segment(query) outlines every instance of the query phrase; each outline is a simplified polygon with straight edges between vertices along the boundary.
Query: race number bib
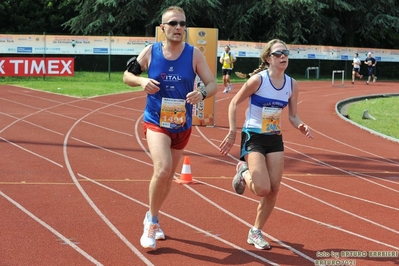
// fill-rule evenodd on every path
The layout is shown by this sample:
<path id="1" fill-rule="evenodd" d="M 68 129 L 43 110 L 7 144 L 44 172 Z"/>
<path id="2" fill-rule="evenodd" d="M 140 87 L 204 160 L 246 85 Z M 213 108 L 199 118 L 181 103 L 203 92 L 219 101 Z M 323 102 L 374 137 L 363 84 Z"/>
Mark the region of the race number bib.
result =
<path id="1" fill-rule="evenodd" d="M 162 101 L 160 117 L 160 126 L 166 128 L 174 129 L 182 127 L 185 124 L 186 120 L 186 114 L 185 101 L 186 100 L 182 99 L 162 98 Z"/>
<path id="2" fill-rule="evenodd" d="M 267 133 L 280 134 L 281 132 L 281 118 L 282 108 L 264 107 L 262 109 L 262 133 Z"/>

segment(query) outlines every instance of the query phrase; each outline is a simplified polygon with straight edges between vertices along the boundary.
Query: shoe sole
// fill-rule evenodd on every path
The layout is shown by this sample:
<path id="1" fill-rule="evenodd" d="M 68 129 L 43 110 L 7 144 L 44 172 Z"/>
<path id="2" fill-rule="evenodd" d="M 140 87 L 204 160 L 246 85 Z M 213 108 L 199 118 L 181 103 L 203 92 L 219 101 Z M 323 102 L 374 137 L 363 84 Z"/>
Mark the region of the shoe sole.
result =
<path id="1" fill-rule="evenodd" d="M 145 249 L 155 250 L 156 248 L 156 246 L 146 246 L 142 244 L 140 245 Z"/>
<path id="2" fill-rule="evenodd" d="M 238 172 L 233 179 L 232 186 L 234 190 L 237 194 L 243 194 L 245 190 L 245 186 L 242 186 L 241 188 L 240 182 L 235 182 L 233 181 L 237 179 L 236 178 L 240 179 Z"/>
<path id="3" fill-rule="evenodd" d="M 262 247 L 254 243 L 252 240 L 248 239 L 247 242 L 248 244 L 253 245 L 254 245 L 255 248 L 262 250 L 271 250 L 271 246 L 269 245 L 265 247 Z"/>
<path id="4" fill-rule="evenodd" d="M 242 194 L 244 193 L 246 185 L 245 187 L 245 185 L 241 186 L 240 183 L 241 182 L 234 182 L 236 179 L 240 179 L 238 171 L 242 164 L 246 163 L 244 162 L 243 161 L 240 165 L 238 164 L 237 163 L 236 169 L 237 173 L 234 177 L 232 183 L 233 188 L 236 193 L 241 195 Z"/>

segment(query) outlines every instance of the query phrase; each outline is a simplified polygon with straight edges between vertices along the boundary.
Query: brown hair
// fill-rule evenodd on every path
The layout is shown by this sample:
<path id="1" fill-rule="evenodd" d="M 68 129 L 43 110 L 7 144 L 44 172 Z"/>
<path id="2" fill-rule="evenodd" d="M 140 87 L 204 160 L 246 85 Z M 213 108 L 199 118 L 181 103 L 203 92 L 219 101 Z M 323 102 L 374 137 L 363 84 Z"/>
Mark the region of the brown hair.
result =
<path id="1" fill-rule="evenodd" d="M 269 41 L 264 48 L 260 57 L 261 61 L 261 63 L 258 68 L 253 71 L 253 72 L 249 74 L 251 76 L 260 72 L 264 70 L 269 67 L 269 62 L 268 64 L 267 60 L 271 55 L 271 49 L 274 44 L 279 43 L 283 44 L 286 48 L 287 47 L 286 43 L 281 40 L 277 39 L 273 39 Z"/>

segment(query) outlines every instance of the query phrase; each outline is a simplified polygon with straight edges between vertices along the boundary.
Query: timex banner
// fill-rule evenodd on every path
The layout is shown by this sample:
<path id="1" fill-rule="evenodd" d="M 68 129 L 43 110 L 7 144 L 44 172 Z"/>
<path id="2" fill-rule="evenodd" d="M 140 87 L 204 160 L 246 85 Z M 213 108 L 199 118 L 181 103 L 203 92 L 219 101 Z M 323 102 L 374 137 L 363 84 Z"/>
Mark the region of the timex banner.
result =
<path id="1" fill-rule="evenodd" d="M 74 76 L 74 58 L 58 58 L 56 57 L 52 58 L 18 57 L 0 57 L 0 76 L 44 76 L 42 75 L 51 76 Z"/>

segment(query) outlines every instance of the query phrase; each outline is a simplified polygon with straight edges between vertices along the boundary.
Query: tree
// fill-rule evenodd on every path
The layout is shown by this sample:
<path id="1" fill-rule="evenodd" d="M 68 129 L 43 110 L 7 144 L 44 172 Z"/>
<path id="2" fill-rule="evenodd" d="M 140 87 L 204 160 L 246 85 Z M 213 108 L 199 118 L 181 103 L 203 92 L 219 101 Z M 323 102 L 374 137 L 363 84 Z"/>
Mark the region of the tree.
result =
<path id="1" fill-rule="evenodd" d="M 2 0 L 0 4 L 0 33 L 37 33 L 89 35 L 108 35 L 155 36 L 155 27 L 161 23 L 161 15 L 163 10 L 172 5 L 182 6 L 186 13 L 188 27 L 219 28 L 219 39 L 226 40 L 264 42 L 274 38 L 279 38 L 290 44 L 306 44 L 325 45 L 371 47 L 399 49 L 399 0 L 240 0 L 39 0 L 35 1 L 27 0 Z"/>
<path id="2" fill-rule="evenodd" d="M 66 34 L 70 32 L 64 30 L 61 24 L 67 19 L 76 15 L 74 12 L 70 1 L 54 0 L 40 0 L 36 1 L 24 0 L 15 1 L 11 0 L 5 0 L 0 3 L 0 32 L 7 33 L 12 33 L 27 34 L 48 32 L 55 33 L 62 33 Z"/>
<path id="3" fill-rule="evenodd" d="M 155 31 L 155 27 L 161 23 L 161 14 L 164 9 L 172 5 L 177 5 L 182 7 L 188 15 L 187 18 L 188 25 L 195 25 L 194 18 L 202 15 L 199 10 L 205 11 L 204 6 L 211 9 L 217 9 L 220 1 L 214 0 L 179 0 L 181 1 L 143 0 L 74 0 L 77 2 L 76 9 L 80 14 L 66 22 L 62 25 L 68 27 L 73 34 L 102 34 L 112 32 L 116 35 L 132 35 L 143 34 L 146 36 L 154 36 Z M 205 12 L 210 20 L 217 17 L 217 12 Z"/>

